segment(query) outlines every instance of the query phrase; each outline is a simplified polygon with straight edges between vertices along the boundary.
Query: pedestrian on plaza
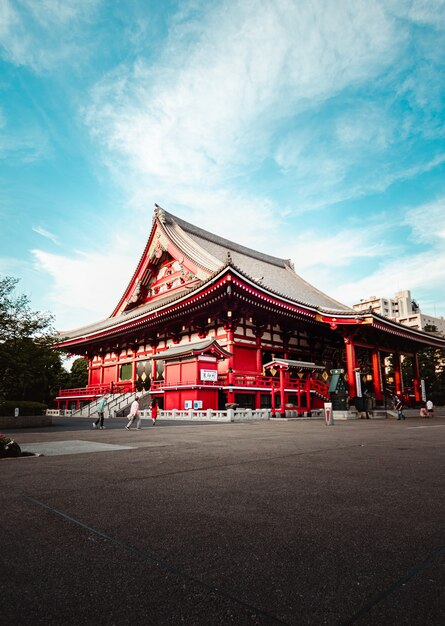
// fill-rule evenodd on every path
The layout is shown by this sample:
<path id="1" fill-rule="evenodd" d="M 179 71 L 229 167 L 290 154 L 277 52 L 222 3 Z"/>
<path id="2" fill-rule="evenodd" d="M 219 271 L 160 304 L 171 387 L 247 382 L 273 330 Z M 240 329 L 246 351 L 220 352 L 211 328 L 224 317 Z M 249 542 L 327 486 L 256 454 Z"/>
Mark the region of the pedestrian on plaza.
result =
<path id="1" fill-rule="evenodd" d="M 403 409 L 404 405 L 403 404 L 403 400 L 400 398 L 399 397 L 395 407 L 396 411 L 397 409 L 398 416 L 397 420 L 405 420 L 405 417 L 403 413 Z"/>
<path id="2" fill-rule="evenodd" d="M 151 411 L 152 425 L 154 426 L 156 425 L 156 421 L 158 414 L 158 405 L 156 400 L 154 398 L 151 404 Z"/>
<path id="3" fill-rule="evenodd" d="M 129 421 L 125 427 L 128 431 L 136 418 L 137 418 L 137 424 L 136 429 L 141 429 L 141 419 L 139 405 L 139 396 L 136 395 L 134 400 L 131 405 L 130 412 L 128 417 Z"/>
<path id="4" fill-rule="evenodd" d="M 433 417 L 434 413 L 434 407 L 433 403 L 430 398 L 426 403 L 426 405 L 427 413 L 428 417 Z"/>
<path id="5" fill-rule="evenodd" d="M 420 417 L 425 418 L 429 417 L 428 416 L 428 413 L 426 407 L 424 406 L 423 405 L 420 409 Z"/>
<path id="6" fill-rule="evenodd" d="M 100 399 L 98 403 L 97 410 L 98 419 L 94 422 L 93 423 L 93 428 L 105 429 L 104 422 L 105 408 L 107 404 L 106 396 L 104 394 Z"/>

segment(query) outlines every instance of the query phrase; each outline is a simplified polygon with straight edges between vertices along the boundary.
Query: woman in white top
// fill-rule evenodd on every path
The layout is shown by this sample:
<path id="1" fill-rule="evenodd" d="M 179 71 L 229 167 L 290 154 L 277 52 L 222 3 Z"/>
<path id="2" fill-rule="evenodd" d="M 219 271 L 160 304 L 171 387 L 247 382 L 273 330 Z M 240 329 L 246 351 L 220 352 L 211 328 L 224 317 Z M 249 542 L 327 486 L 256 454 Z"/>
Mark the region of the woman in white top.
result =
<path id="1" fill-rule="evenodd" d="M 128 415 L 129 420 L 128 424 L 124 427 L 128 430 L 130 430 L 130 428 L 137 416 L 137 429 L 141 429 L 141 419 L 140 415 L 139 402 L 138 403 L 139 398 L 137 395 L 131 406 L 129 416 Z"/>

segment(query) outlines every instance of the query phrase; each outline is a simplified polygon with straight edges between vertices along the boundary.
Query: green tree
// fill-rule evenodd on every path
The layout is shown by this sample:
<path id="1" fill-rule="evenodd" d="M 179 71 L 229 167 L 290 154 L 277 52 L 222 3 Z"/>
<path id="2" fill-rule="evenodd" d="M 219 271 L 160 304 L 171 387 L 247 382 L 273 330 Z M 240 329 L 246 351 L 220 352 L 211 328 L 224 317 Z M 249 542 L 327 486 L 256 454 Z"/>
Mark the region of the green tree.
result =
<path id="1" fill-rule="evenodd" d="M 69 377 L 69 387 L 73 388 L 77 388 L 86 387 L 88 380 L 88 364 L 87 360 L 82 357 L 75 359 L 72 365 Z"/>
<path id="2" fill-rule="evenodd" d="M 440 348 L 432 347 L 428 347 L 418 352 L 419 369 L 421 378 L 425 380 L 426 393 L 428 398 L 432 399 L 435 404 L 445 404 L 445 377 L 444 373 L 445 357 L 445 350 Z M 437 328 L 433 325 L 427 325 L 424 330 L 431 333 L 437 333 Z"/>
<path id="3" fill-rule="evenodd" d="M 55 335 L 52 316 L 48 313 L 44 313 L 32 311 L 27 296 L 14 294 L 18 280 L 11 277 L 0 278 L 0 396 L 8 400 L 31 400 L 48 403 L 58 392 L 60 380 L 64 376 L 60 353 L 54 349 Z"/>

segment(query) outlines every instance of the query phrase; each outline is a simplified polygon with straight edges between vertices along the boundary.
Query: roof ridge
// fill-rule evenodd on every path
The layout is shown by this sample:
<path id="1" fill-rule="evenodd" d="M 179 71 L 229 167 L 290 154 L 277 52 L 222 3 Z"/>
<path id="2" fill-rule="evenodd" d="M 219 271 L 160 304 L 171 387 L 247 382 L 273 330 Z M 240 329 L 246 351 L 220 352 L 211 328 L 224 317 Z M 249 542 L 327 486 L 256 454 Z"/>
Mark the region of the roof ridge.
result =
<path id="1" fill-rule="evenodd" d="M 168 222 L 177 224 L 182 229 L 186 232 L 197 236 L 217 245 L 224 246 L 231 250 L 251 257 L 269 263 L 282 267 L 291 267 L 293 262 L 289 259 L 285 259 L 266 254 L 243 245 L 214 234 L 190 223 L 176 216 L 162 208 L 156 205 L 156 213 L 159 220 L 163 223 Z"/>

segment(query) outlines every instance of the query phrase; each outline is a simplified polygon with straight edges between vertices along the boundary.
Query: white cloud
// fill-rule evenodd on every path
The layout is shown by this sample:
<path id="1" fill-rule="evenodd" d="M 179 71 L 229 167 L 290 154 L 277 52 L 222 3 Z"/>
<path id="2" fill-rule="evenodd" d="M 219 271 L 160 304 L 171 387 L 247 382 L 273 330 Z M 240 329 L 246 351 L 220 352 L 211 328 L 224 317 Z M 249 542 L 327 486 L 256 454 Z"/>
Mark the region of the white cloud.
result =
<path id="1" fill-rule="evenodd" d="M 124 67 L 108 76 L 94 89 L 92 106 L 87 107 L 86 118 L 92 131 L 115 158 L 121 157 L 135 170 L 153 176 L 155 181 L 182 184 L 211 186 L 228 183 L 242 166 L 257 167 L 268 153 L 270 139 L 285 119 L 338 92 L 346 86 L 374 75 L 391 60 L 399 37 L 377 2 L 355 2 L 353 6 L 320 2 L 307 4 L 282 0 L 270 5 L 253 0 L 231 3 L 230 10 L 211 7 L 193 26 L 193 39 L 187 37 L 191 27 L 190 20 L 177 24 L 170 41 L 160 53 L 158 66 L 153 68 L 139 59 L 130 72 Z"/>
<path id="2" fill-rule="evenodd" d="M 132 256 L 120 253 L 110 245 L 109 251 L 104 254 L 93 252 L 87 254 L 78 252 L 74 258 L 62 255 L 53 254 L 37 249 L 32 250 L 35 260 L 36 269 L 47 273 L 51 276 L 53 283 L 48 299 L 52 304 L 52 310 L 56 316 L 58 328 L 66 330 L 109 317 L 122 295 L 131 277 L 131 273 L 137 262 L 136 255 Z"/>
<path id="3" fill-rule="evenodd" d="M 445 281 L 445 249 L 440 252 L 436 250 L 412 255 L 401 255 L 392 261 L 383 263 L 375 270 L 362 279 L 332 287 L 331 295 L 344 302 L 351 304 L 371 295 L 393 297 L 398 290 L 409 289 L 414 297 L 420 301 L 424 298 L 434 302 L 441 310 L 445 312 L 445 294 L 443 288 Z M 423 312 L 429 313 L 421 307 Z"/>
<path id="4" fill-rule="evenodd" d="M 392 226 L 390 221 L 384 220 L 380 224 L 364 223 L 354 228 L 343 228 L 337 232 L 333 232 L 326 235 L 319 231 L 304 230 L 301 234 L 292 237 L 292 243 L 287 245 L 286 249 L 290 252 L 289 256 L 294 259 L 296 272 L 309 270 L 315 275 L 323 266 L 333 268 L 334 272 L 341 268 L 354 264 L 355 261 L 368 259 L 370 261 L 395 254 L 400 246 L 388 243 L 385 237 Z"/>
<path id="5" fill-rule="evenodd" d="M 40 226 L 33 226 L 32 229 L 34 232 L 51 241 L 56 245 L 60 245 L 60 242 L 57 236 L 52 233 L 46 229 Z"/>
<path id="6" fill-rule="evenodd" d="M 20 128 L 8 128 L 6 117 L 4 117 L 2 131 L 0 135 L 0 159 L 6 159 L 10 162 L 32 163 L 34 161 L 49 157 L 53 151 L 48 137 L 40 127 L 36 126 L 24 126 Z"/>
<path id="7" fill-rule="evenodd" d="M 7 61 L 19 66 L 24 65 L 39 73 L 53 68 L 70 60 L 73 64 L 85 56 L 86 50 L 85 40 L 81 44 L 78 37 L 82 27 L 90 18 L 98 4 L 98 0 L 76 0 L 76 2 L 64 2 L 60 0 L 23 0 L 15 2 L 11 0 L 3 0 L 0 6 L 0 51 Z"/>
<path id="8" fill-rule="evenodd" d="M 409 225 L 412 231 L 412 240 L 417 243 L 424 243 L 436 248 L 441 247 L 445 245 L 445 198 L 440 198 L 433 202 L 424 204 L 407 211 L 405 217 L 404 222 Z"/>
<path id="9" fill-rule="evenodd" d="M 74 308 L 78 325 L 109 315 L 124 290 L 140 253 L 141 214 L 145 217 L 147 235 L 153 202 L 214 233 L 278 256 L 294 258 L 297 272 L 340 300 L 353 292 L 355 300 L 390 284 L 391 270 L 397 270 L 389 261 L 388 271 L 373 270 L 377 259 L 387 259 L 389 254 L 403 260 L 403 247 L 390 247 L 383 237 L 388 221 L 365 232 L 363 226 L 332 233 L 325 240 L 320 232 L 308 232 L 304 220 L 291 227 L 284 216 L 326 206 L 373 191 L 384 190 L 394 182 L 415 176 L 444 163 L 443 154 L 432 154 L 427 162 L 390 162 L 390 170 L 367 167 L 364 175 L 343 185 L 363 146 L 382 154 L 413 128 L 411 119 L 400 120 L 385 108 L 379 109 L 365 101 L 352 112 L 343 109 L 331 117 L 332 124 L 313 133 L 314 124 L 301 132 L 302 116 L 326 106 L 341 93 L 383 76 L 408 43 L 408 28 L 393 15 L 428 24 L 434 22 L 433 13 L 424 2 L 402 4 L 388 13 L 386 3 L 369 0 L 333 3 L 321 0 L 308 3 L 283 0 L 267 3 L 256 0 L 242 0 L 223 3 L 181 3 L 181 12 L 171 21 L 169 35 L 153 56 L 122 63 L 95 85 L 86 98 L 83 111 L 86 124 L 103 149 L 103 158 L 131 199 L 122 238 L 137 234 L 137 248 L 107 243 L 107 251 L 78 254 L 73 258 L 34 250 L 37 266 L 52 277 L 54 285 L 52 296 L 60 327 Z M 88 16 L 89 3 L 74 5 L 48 0 L 40 5 L 31 3 L 35 29 L 54 30 L 54 37 L 39 51 L 33 29 L 27 28 L 22 13 L 6 0 L 4 8 L 3 44 L 9 59 L 16 64 L 27 64 L 37 71 L 54 66 L 75 53 L 75 36 L 59 52 L 53 42 L 72 27 L 76 33 L 76 20 Z M 285 182 L 294 185 L 295 194 L 283 208 L 247 182 L 268 158 L 275 156 Z M 369 278 L 337 288 L 341 275 L 334 273 L 361 259 L 369 260 Z M 429 257 L 416 256 L 418 262 L 433 263 Z M 404 272 L 395 275 L 404 288 Z M 417 220 L 419 212 L 407 220 L 408 226 Z M 414 263 L 412 276 L 420 276 Z M 414 89 L 407 81 L 404 90 Z M 142 30 L 134 35 L 140 42 Z"/>

